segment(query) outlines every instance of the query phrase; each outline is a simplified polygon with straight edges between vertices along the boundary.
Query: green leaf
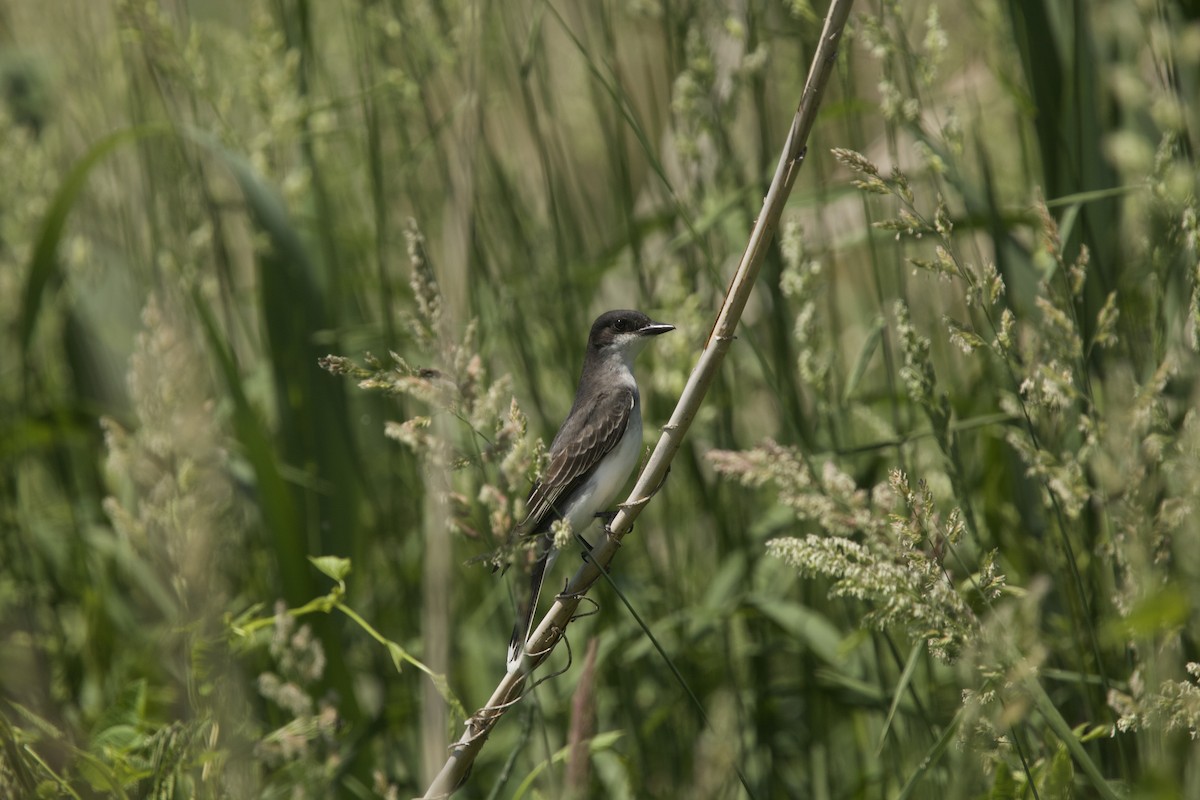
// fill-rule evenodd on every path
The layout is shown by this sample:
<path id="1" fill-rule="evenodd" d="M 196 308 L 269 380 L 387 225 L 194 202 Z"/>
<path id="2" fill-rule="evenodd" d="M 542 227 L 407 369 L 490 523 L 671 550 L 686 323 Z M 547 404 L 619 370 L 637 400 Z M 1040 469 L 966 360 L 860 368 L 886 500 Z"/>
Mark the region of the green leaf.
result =
<path id="1" fill-rule="evenodd" d="M 996 771 L 991 790 L 988 795 L 988 800 L 1015 800 L 1018 796 L 1018 787 L 1016 781 L 1007 765 L 1001 761 L 996 764 Z"/>
<path id="2" fill-rule="evenodd" d="M 317 557 L 309 556 L 309 561 L 323 574 L 338 582 L 342 582 L 351 570 L 351 559 L 335 556 L 321 556 Z"/>
<path id="3" fill-rule="evenodd" d="M 404 662 L 413 660 L 406 650 L 398 644 L 388 639 L 385 643 L 397 672 L 401 672 Z"/>
<path id="4" fill-rule="evenodd" d="M 1074 766 L 1066 746 L 1060 745 L 1049 764 L 1045 769 L 1040 782 L 1041 786 L 1039 796 L 1045 800 L 1069 800 L 1073 797 Z"/>
<path id="5" fill-rule="evenodd" d="M 79 759 L 76 766 L 80 775 L 92 788 L 103 796 L 124 798 L 128 797 L 121 781 L 116 772 L 107 762 L 92 754 L 85 752 L 77 752 Z"/>
<path id="6" fill-rule="evenodd" d="M 116 754 L 123 754 L 139 748 L 145 741 L 145 737 L 134 725 L 118 724 L 103 730 L 93 737 L 91 743 L 92 749 L 111 758 Z"/>
<path id="7" fill-rule="evenodd" d="M 144 721 L 147 692 L 147 680 L 137 679 L 126 685 L 93 727 L 97 737 L 103 734 L 103 732 L 120 726 L 135 727 Z"/>

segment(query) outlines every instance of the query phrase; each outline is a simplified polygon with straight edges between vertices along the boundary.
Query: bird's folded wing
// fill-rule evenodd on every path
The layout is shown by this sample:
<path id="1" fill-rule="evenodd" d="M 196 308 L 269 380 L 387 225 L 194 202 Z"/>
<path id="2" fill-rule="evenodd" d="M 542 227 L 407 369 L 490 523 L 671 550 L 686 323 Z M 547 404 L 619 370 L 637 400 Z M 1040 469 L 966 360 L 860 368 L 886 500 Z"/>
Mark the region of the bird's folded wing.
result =
<path id="1" fill-rule="evenodd" d="M 618 387 L 601 393 L 586 409 L 573 409 L 556 436 L 549 454 L 549 462 L 545 473 L 533 488 L 527 502 L 527 517 L 518 528 L 525 535 L 537 531 L 543 524 L 560 516 L 562 510 L 556 506 L 560 499 L 565 499 L 573 489 L 583 482 L 591 471 L 620 441 L 626 429 L 636 401 L 634 389 L 626 387 Z"/>

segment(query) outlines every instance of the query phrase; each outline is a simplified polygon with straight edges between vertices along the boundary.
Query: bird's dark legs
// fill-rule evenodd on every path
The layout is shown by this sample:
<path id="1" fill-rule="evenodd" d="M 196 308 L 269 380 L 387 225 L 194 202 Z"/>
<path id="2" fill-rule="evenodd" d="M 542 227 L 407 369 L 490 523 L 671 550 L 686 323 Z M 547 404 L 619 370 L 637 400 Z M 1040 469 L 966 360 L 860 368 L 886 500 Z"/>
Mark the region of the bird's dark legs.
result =
<path id="1" fill-rule="evenodd" d="M 606 533 L 611 534 L 611 525 L 616 516 L 619 511 L 607 511 L 596 513 L 594 516 L 602 521 Z M 629 531 L 632 531 L 632 526 L 630 526 Z"/>

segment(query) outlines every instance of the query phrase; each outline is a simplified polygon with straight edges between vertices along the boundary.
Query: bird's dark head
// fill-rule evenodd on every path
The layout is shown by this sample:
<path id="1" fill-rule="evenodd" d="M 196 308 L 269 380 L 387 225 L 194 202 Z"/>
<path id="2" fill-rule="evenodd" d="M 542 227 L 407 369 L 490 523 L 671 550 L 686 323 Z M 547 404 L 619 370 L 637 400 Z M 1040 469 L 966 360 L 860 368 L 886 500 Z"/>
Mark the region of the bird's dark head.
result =
<path id="1" fill-rule="evenodd" d="M 600 353 L 607 352 L 617 352 L 631 356 L 636 354 L 649 338 L 674 330 L 674 326 L 653 321 L 643 313 L 633 310 L 613 310 L 600 315 L 593 324 L 589 335 L 588 346 L 589 351 Z"/>

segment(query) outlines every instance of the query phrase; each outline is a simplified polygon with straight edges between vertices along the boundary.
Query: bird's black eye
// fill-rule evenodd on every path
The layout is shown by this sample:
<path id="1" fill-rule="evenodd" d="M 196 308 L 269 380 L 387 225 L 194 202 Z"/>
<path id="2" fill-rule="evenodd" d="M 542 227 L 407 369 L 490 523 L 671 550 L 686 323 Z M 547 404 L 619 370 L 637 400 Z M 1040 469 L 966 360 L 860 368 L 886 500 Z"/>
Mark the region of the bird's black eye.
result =
<path id="1" fill-rule="evenodd" d="M 627 319 L 623 318 L 619 318 L 613 322 L 613 329 L 618 332 L 625 332 L 629 330 L 629 323 Z"/>

